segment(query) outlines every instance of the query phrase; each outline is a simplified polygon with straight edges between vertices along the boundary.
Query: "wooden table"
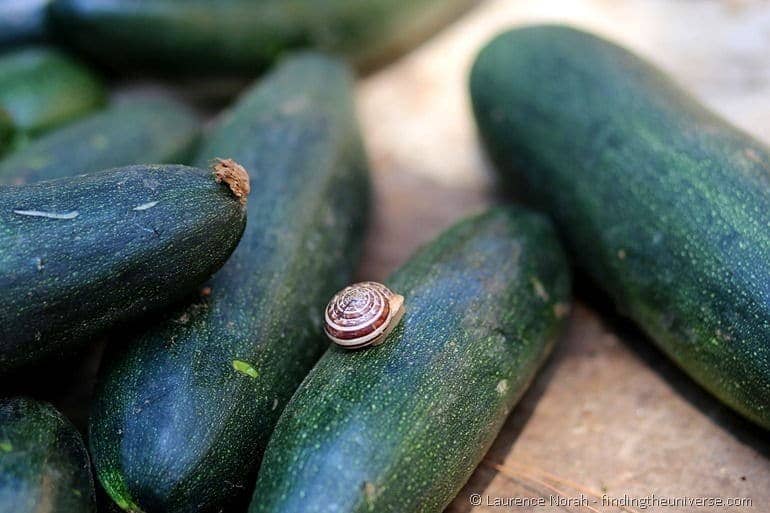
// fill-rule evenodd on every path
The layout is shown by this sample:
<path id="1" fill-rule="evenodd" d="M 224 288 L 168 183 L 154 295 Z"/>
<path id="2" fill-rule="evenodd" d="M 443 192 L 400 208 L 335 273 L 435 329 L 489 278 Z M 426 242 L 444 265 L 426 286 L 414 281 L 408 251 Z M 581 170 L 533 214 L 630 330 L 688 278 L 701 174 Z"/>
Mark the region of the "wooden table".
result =
<path id="1" fill-rule="evenodd" d="M 359 88 L 359 112 L 374 170 L 376 193 L 376 216 L 359 277 L 369 279 L 382 279 L 418 247 L 458 219 L 497 201 L 492 175 L 477 142 L 466 89 L 468 71 L 477 50 L 490 38 L 505 27 L 543 21 L 560 21 L 587 28 L 630 46 L 667 70 L 706 103 L 739 126 L 770 142 L 770 3 L 758 1 L 573 0 L 494 0 L 485 2 L 423 46 L 387 68 L 363 79 Z M 484 464 L 447 511 L 452 513 L 518 511 L 621 511 L 598 502 L 575 506 L 589 492 L 610 497 L 749 497 L 752 507 L 650 507 L 645 511 L 718 512 L 770 511 L 770 434 L 751 425 L 714 400 L 674 366 L 645 337 L 579 280 L 576 292 L 578 300 L 568 330 L 548 364 L 509 419 Z M 560 496 L 574 500 L 569 507 L 497 507 L 485 505 L 496 498 Z M 481 493 L 483 505 L 472 508 L 469 498 L 472 493 Z M 494 468 L 494 463 L 507 465 L 504 473 Z"/>

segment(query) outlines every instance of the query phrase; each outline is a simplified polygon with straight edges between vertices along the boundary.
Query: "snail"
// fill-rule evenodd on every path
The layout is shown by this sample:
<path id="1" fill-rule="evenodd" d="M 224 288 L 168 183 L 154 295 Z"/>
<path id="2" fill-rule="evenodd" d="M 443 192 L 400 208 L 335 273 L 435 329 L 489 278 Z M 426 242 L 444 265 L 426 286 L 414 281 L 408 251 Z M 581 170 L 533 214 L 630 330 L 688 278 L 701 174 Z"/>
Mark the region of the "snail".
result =
<path id="1" fill-rule="evenodd" d="M 382 343 L 387 336 L 398 324 L 404 312 L 404 297 L 391 291 L 387 286 L 376 282 L 368 281 L 350 285 L 334 295 L 325 310 L 324 332 L 333 342 L 349 350 Z"/>

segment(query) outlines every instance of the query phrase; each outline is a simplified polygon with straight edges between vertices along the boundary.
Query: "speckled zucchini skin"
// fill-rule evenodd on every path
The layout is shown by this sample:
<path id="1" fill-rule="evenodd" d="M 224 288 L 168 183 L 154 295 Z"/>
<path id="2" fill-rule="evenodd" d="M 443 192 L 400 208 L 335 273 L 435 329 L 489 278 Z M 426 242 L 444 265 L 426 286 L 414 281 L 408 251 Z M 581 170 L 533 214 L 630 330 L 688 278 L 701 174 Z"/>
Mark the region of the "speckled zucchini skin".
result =
<path id="1" fill-rule="evenodd" d="M 106 328 L 167 305 L 189 293 L 221 266 L 236 246 L 245 225 L 245 208 L 224 184 L 217 184 L 211 171 L 181 166 L 133 166 L 87 175 L 22 186 L 0 186 L 0 291 L 0 374 L 53 354 L 67 352 Z"/>
<path id="2" fill-rule="evenodd" d="M 80 435 L 71 423 L 49 404 L 25 398 L 0 398 L 0 513 L 96 513 L 96 506 L 93 481 L 87 452 Z"/>
<path id="3" fill-rule="evenodd" d="M 470 0 L 372 0 L 364 3 L 347 0 L 177 0 L 149 0 L 130 2 L 106 2 L 99 0 L 56 0 L 51 11 L 55 27 L 65 38 L 108 65 L 119 68 L 151 68 L 166 73 L 230 73 L 250 76 L 288 50 L 311 47 L 343 55 L 360 67 L 369 68 L 417 44 L 474 2 Z"/>
<path id="4" fill-rule="evenodd" d="M 534 199 L 554 217 L 577 262 L 611 295 L 620 310 L 635 320 L 668 355 L 705 388 L 740 413 L 770 429 L 770 214 L 770 153 L 766 147 L 705 109 L 649 64 L 618 46 L 577 30 L 556 26 L 541 26 L 512 31 L 498 37 L 481 52 L 471 74 L 471 93 L 481 135 L 502 176 L 510 181 L 523 177 Z"/>
<path id="5" fill-rule="evenodd" d="M 59 51 L 43 47 L 31 47 L 3 54 L 0 58 L 0 107 L 10 114 L 17 131 L 30 135 L 35 135 L 68 121 L 81 116 L 101 106 L 105 100 L 105 90 L 99 79 L 87 69 Z"/>
<path id="6" fill-rule="evenodd" d="M 328 345 L 321 333 L 321 311 L 331 295 L 349 281 L 357 261 L 368 211 L 369 189 L 367 166 L 354 113 L 350 70 L 335 60 L 307 54 L 289 60 L 242 98 L 207 139 L 199 155 L 199 163 L 223 154 L 232 156 L 252 172 L 252 193 L 249 203 L 249 223 L 241 243 L 226 266 L 214 277 L 208 298 L 176 314 L 174 320 L 157 327 L 124 349 L 108 355 L 91 415 L 90 440 L 98 477 L 116 502 L 129 512 L 218 512 L 226 501 L 247 499 L 262 452 L 283 406 Z"/>
<path id="7" fill-rule="evenodd" d="M 249 513 L 441 512 L 453 499 L 487 451 L 506 418 L 549 353 L 569 306 L 569 273 L 566 260 L 549 220 L 537 214 L 513 207 L 496 209 L 459 223 L 422 250 L 387 281 L 391 289 L 405 296 L 406 315 L 381 346 L 355 351 L 332 346 L 305 379 L 282 414 L 265 453 Z"/>
<path id="8" fill-rule="evenodd" d="M 0 2 L 0 50 L 21 43 L 42 40 L 47 34 L 46 9 L 51 0 L 5 0 Z"/>
<path id="9" fill-rule="evenodd" d="M 186 106 L 174 100 L 160 98 L 131 98 L 38 138 L 0 162 L 0 183 L 22 184 L 94 172 L 106 169 L 143 163 L 186 163 L 191 157 L 199 135 L 200 123 L 195 114 Z"/>

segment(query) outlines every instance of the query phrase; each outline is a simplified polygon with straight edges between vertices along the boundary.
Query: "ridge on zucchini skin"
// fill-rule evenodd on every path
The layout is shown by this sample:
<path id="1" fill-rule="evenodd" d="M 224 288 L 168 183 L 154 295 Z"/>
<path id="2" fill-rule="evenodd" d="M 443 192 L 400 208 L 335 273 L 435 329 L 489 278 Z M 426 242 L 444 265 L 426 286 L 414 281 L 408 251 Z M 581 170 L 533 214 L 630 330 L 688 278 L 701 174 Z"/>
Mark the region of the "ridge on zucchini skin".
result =
<path id="1" fill-rule="evenodd" d="M 660 71 L 627 50 L 595 36 L 564 26 L 536 26 L 503 33 L 487 45 L 478 56 L 470 80 L 472 101 L 482 140 L 504 181 L 523 179 L 534 201 L 554 218 L 575 260 L 611 297 L 620 311 L 635 321 L 685 372 L 724 403 L 761 426 L 770 428 L 770 210 L 770 152 L 767 147 L 706 109 Z"/>
<path id="2" fill-rule="evenodd" d="M 0 184 L 12 184 L 17 185 L 95 172 L 112 168 L 147 163 L 162 164 L 166 163 L 183 164 L 189 162 L 200 132 L 200 120 L 187 106 L 173 99 L 164 97 L 142 97 L 137 95 L 125 99 L 100 111 L 43 135 L 0 160 Z"/>
<path id="3" fill-rule="evenodd" d="M 49 404 L 26 398 L 2 398 L 0 402 L 0 513 L 96 513 L 95 493 L 87 451 L 80 435 L 71 423 Z"/>
<path id="4" fill-rule="evenodd" d="M 321 332 L 322 310 L 331 295 L 349 281 L 360 252 L 369 204 L 368 167 L 355 116 L 351 71 L 339 61 L 311 53 L 288 59 L 241 97 L 204 141 L 197 162 L 206 163 L 220 156 L 230 156 L 249 169 L 253 185 L 248 207 L 250 217 L 242 241 L 226 265 L 211 279 L 201 300 L 176 311 L 168 322 L 159 324 L 126 346 L 108 348 L 93 402 L 89 437 L 97 475 L 114 501 L 148 513 L 216 512 L 248 496 L 264 446 L 284 404 L 328 345 Z"/>
<path id="5" fill-rule="evenodd" d="M 169 305 L 190 293 L 223 264 L 238 243 L 245 224 L 245 208 L 226 185 L 217 184 L 213 171 L 180 166 L 130 166 L 97 173 L 21 186 L 0 186 L 0 287 L 4 292 L 0 297 L 0 373 L 5 373 L 54 354 L 67 353 L 106 329 Z"/>
<path id="6" fill-rule="evenodd" d="M 24 136 L 36 136 L 45 131 L 81 116 L 102 106 L 106 99 L 106 92 L 103 84 L 91 71 L 69 56 L 55 49 L 41 46 L 24 48 L 0 55 L 0 107 L 10 115 L 18 134 Z"/>
<path id="7" fill-rule="evenodd" d="M 353 513 L 357 512 L 440 513 L 461 489 L 494 440 L 505 419 L 544 362 L 564 324 L 569 303 L 570 271 L 552 225 L 545 217 L 518 207 L 505 207 L 463 220 L 422 249 L 386 281 L 387 286 L 405 297 L 405 315 L 383 344 L 355 352 L 332 345 L 304 380 L 281 415 L 265 452 L 249 513 Z"/>

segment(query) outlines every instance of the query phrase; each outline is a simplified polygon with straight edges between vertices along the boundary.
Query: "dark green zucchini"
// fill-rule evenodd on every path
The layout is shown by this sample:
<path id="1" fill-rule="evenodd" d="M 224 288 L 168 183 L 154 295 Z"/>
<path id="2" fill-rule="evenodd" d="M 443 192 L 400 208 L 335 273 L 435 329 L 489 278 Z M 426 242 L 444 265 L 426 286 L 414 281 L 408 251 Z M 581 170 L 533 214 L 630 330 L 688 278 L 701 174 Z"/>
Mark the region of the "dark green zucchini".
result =
<path id="1" fill-rule="evenodd" d="M 211 171 L 181 166 L 134 166 L 29 185 L 0 187 L 0 291 L 0 374 L 50 355 L 67 352 L 106 328 L 167 305 L 189 293 L 222 265 L 236 246 L 245 225 L 245 206 L 235 195 L 238 185 L 219 184 Z"/>
<path id="2" fill-rule="evenodd" d="M 504 421 L 548 355 L 569 307 L 569 269 L 551 224 L 544 217 L 519 208 L 499 208 L 459 223 L 418 253 L 387 282 L 392 290 L 404 296 L 406 312 L 400 324 L 380 346 L 354 352 L 333 346 L 311 371 L 283 412 L 266 450 L 249 513 L 350 513 L 357 512 L 440 513 L 459 491 L 492 443 Z"/>
<path id="3" fill-rule="evenodd" d="M 177 313 L 173 320 L 154 329 L 121 350 L 108 351 L 96 395 L 90 423 L 90 442 L 99 480 L 118 505 L 131 512 L 218 512 L 225 502 L 247 499 L 263 449 L 284 404 L 328 345 L 321 334 L 321 310 L 331 294 L 349 280 L 358 258 L 368 209 L 369 187 L 366 161 L 354 113 L 352 80 L 347 68 L 335 60 L 309 55 L 290 59 L 243 97 L 209 136 L 199 155 L 199 163 L 221 154 L 231 155 L 251 170 L 254 187 L 249 204 L 249 221 L 244 237 L 228 264 L 213 278 L 207 298 Z"/>
<path id="4" fill-rule="evenodd" d="M 189 160 L 199 134 L 200 122 L 191 110 L 179 102 L 164 98 L 140 98 L 128 99 L 111 107 L 42 136 L 0 162 L 0 183 L 22 184 L 92 172 L 110 168 L 145 163 L 184 163 Z"/>
<path id="5" fill-rule="evenodd" d="M 52 5 L 51 16 L 57 31 L 81 49 L 111 66 L 119 68 L 152 68 L 159 72 L 196 74 L 210 72 L 252 75 L 289 49 L 311 47 L 344 55 L 361 67 L 367 68 L 389 59 L 419 42 L 460 13 L 473 0 L 374 0 L 363 3 L 346 0 L 317 1 L 312 0 L 151 0 L 140 2 L 106 2 L 99 0 L 58 0 Z"/>
<path id="6" fill-rule="evenodd" d="M 539 26 L 512 31 L 498 37 L 482 51 L 472 71 L 471 93 L 481 135 L 501 175 L 510 183 L 522 178 L 533 199 L 553 216 L 579 265 L 612 297 L 620 310 L 638 323 L 665 352 L 706 389 L 739 412 L 766 428 L 770 428 L 770 168 L 770 153 L 765 146 L 705 109 L 654 67 L 624 49 L 589 34 L 560 26 Z"/>
<path id="7" fill-rule="evenodd" d="M 0 58 L 0 108 L 10 114 L 17 131 L 29 135 L 36 135 L 44 131 L 83 115 L 101 106 L 105 100 L 105 90 L 99 79 L 90 71 L 77 62 L 56 50 L 40 47 L 34 47 L 3 54 Z"/>
<path id="8" fill-rule="evenodd" d="M 46 35 L 46 10 L 51 0 L 5 0 L 0 2 L 0 49 L 17 44 L 43 40 Z"/>
<path id="9" fill-rule="evenodd" d="M 25 398 L 0 398 L 0 513 L 96 513 L 96 505 L 93 481 L 87 452 L 80 435 L 71 423 L 49 404 Z"/>

